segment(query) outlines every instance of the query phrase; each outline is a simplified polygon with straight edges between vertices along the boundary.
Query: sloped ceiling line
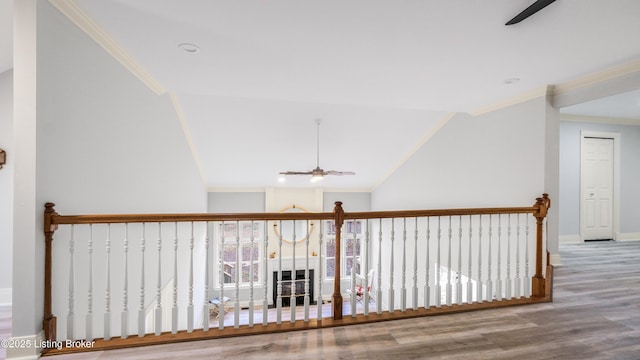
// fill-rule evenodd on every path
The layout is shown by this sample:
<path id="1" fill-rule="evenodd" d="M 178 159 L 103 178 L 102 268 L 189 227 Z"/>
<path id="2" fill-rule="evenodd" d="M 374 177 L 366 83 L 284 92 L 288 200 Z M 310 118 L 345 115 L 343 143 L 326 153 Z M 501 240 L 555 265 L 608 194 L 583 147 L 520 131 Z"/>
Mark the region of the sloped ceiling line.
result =
<path id="1" fill-rule="evenodd" d="M 156 79 L 137 61 L 102 27 L 98 24 L 77 4 L 75 0 L 49 0 L 50 3 L 97 43 L 100 46 L 118 61 L 133 74 L 137 77 L 157 95 L 163 95 L 166 91 L 165 87 Z"/>

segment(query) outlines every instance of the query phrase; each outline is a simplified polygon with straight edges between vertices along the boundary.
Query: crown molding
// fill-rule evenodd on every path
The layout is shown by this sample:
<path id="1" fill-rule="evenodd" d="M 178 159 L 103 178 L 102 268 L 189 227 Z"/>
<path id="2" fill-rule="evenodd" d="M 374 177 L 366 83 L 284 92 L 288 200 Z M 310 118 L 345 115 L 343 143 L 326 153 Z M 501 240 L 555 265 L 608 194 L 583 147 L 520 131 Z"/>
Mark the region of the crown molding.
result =
<path id="1" fill-rule="evenodd" d="M 544 96 L 552 95 L 554 91 L 552 86 L 544 86 L 535 89 L 499 102 L 477 109 L 468 113 L 473 116 L 478 116 L 505 108 L 514 105 L 538 98 Z"/>
<path id="2" fill-rule="evenodd" d="M 187 142 L 193 158 L 197 168 L 202 182 L 206 189 L 207 180 L 203 168 L 202 163 L 199 157 L 189 129 L 189 127 L 183 112 L 181 105 L 177 96 L 174 91 L 169 93 L 172 105 L 181 125 L 185 138 Z"/>
<path id="3" fill-rule="evenodd" d="M 437 124 L 430 129 L 423 137 L 423 138 L 414 145 L 412 149 L 411 149 L 378 181 L 374 185 L 370 191 L 372 191 L 376 189 L 383 183 L 408 160 L 427 142 L 450 120 L 457 114 L 452 112 L 444 115 Z"/>
<path id="4" fill-rule="evenodd" d="M 640 60 L 635 60 L 630 62 L 609 68 L 586 75 L 576 79 L 555 85 L 554 95 L 564 94 L 578 89 L 591 86 L 610 80 L 621 77 L 640 72 Z"/>
<path id="5" fill-rule="evenodd" d="M 582 115 L 566 114 L 560 113 L 560 121 L 582 122 L 589 123 L 613 124 L 617 125 L 621 125 L 640 126 L 640 119 L 622 118 L 609 117 L 591 116 Z"/>
<path id="6" fill-rule="evenodd" d="M 78 5 L 76 0 L 49 0 L 49 2 L 79 28 L 95 41 L 99 45 L 139 79 L 155 93 L 160 96 L 166 92 L 165 87 L 158 81 L 138 62 L 103 28 L 97 23 Z"/>

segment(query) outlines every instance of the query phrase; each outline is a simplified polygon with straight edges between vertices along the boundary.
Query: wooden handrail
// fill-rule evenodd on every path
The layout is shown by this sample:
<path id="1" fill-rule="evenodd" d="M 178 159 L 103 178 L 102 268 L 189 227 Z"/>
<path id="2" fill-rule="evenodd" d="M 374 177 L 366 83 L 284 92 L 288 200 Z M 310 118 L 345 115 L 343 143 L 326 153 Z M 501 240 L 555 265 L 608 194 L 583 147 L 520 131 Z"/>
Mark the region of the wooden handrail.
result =
<path id="1" fill-rule="evenodd" d="M 333 220 L 335 227 L 335 243 L 336 249 L 341 249 L 341 229 L 345 220 L 354 220 L 390 218 L 413 218 L 424 217 L 478 215 L 513 214 L 532 214 L 536 219 L 536 272 L 532 280 L 532 298 L 550 298 L 550 284 L 549 279 L 545 279 L 542 272 L 543 262 L 543 230 L 544 222 L 551 204 L 548 194 L 543 194 L 532 207 L 463 208 L 459 209 L 382 211 L 364 212 L 344 212 L 341 201 L 336 202 L 334 212 L 298 213 L 226 213 L 222 214 L 206 213 L 184 214 L 115 214 L 93 215 L 59 215 L 54 209 L 54 203 L 46 203 L 45 208 L 44 220 L 45 246 L 45 287 L 44 316 L 43 325 L 46 340 L 56 340 L 56 318 L 52 313 L 51 290 L 52 260 L 51 256 L 52 252 L 53 235 L 58 225 L 87 224 L 182 222 L 237 221 L 310 220 Z M 334 290 L 332 295 L 333 321 L 342 321 L 342 298 L 340 282 L 341 274 L 340 262 L 341 252 L 337 250 L 335 256 Z M 548 271 L 553 271 L 548 264 Z"/>

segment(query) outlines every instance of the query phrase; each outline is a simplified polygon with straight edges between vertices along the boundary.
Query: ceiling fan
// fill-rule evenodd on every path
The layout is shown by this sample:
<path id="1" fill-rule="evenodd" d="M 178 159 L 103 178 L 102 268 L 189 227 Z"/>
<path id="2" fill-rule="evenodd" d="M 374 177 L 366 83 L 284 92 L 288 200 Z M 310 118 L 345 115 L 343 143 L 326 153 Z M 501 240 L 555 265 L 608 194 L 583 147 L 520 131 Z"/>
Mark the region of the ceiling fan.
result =
<path id="1" fill-rule="evenodd" d="M 355 175 L 355 172 L 349 171 L 340 171 L 330 170 L 326 171 L 319 167 L 319 145 L 320 135 L 319 130 L 321 122 L 321 119 L 316 119 L 315 122 L 317 126 L 317 166 L 313 170 L 307 171 L 286 171 L 278 173 L 281 175 L 311 175 L 311 181 L 313 182 L 321 180 L 325 175 Z"/>
<path id="2" fill-rule="evenodd" d="M 505 25 L 510 25 L 515 24 L 520 22 L 541 10 L 555 1 L 556 0 L 537 0 L 523 11 L 507 22 Z"/>

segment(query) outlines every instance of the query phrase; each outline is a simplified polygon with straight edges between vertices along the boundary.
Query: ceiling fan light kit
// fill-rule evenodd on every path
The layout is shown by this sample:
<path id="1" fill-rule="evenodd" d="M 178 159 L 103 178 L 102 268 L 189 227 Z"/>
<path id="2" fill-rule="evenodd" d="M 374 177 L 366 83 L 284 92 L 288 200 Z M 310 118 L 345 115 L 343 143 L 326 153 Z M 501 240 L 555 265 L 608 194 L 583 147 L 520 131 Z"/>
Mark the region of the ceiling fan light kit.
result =
<path id="1" fill-rule="evenodd" d="M 355 175 L 355 172 L 349 171 L 338 171 L 332 170 L 326 171 L 319 167 L 319 128 L 321 123 L 321 119 L 316 119 L 315 122 L 317 126 L 317 167 L 310 171 L 286 171 L 278 173 L 281 175 L 311 175 L 311 182 L 316 182 L 321 180 L 327 175 Z"/>

